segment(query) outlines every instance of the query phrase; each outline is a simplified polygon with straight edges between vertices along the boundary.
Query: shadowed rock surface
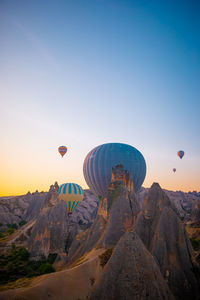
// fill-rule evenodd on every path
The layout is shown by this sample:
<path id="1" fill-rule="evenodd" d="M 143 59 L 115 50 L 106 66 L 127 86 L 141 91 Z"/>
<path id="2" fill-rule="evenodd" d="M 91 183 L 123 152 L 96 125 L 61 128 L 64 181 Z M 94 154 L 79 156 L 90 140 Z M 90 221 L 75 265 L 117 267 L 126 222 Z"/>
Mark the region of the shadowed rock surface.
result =
<path id="1" fill-rule="evenodd" d="M 29 203 L 27 209 L 22 217 L 22 218 L 28 222 L 29 221 L 36 217 L 39 213 L 41 209 L 44 205 L 45 201 L 49 196 L 49 193 L 34 193 L 33 195 L 31 194 L 27 194 L 26 196 Z"/>
<path id="2" fill-rule="evenodd" d="M 72 216 L 69 218 L 74 222 L 79 223 L 79 225 L 80 225 L 86 224 L 88 228 L 92 223 L 93 221 L 96 217 L 98 209 L 98 203 L 99 201 L 93 193 L 89 190 L 84 190 L 84 196 L 83 200 L 79 205 L 73 212 Z"/>
<path id="3" fill-rule="evenodd" d="M 200 199 L 196 199 L 194 204 L 192 208 L 191 221 L 196 223 L 197 222 L 198 222 L 200 226 Z"/>
<path id="4" fill-rule="evenodd" d="M 147 250 L 135 232 L 126 232 L 118 243 L 110 259 L 104 268 L 103 273 L 95 284 L 91 294 L 90 300 L 130 300 L 139 299 L 137 300 L 146 299 L 174 299 L 172 294 L 162 276 L 158 267 L 150 253 Z"/>
<path id="5" fill-rule="evenodd" d="M 136 200 L 134 192 L 133 182 L 126 170 L 125 171 L 121 165 L 114 168 L 113 167 L 111 183 L 105 195 L 101 201 L 99 206 L 98 213 L 97 217 L 91 227 L 86 231 L 82 233 L 77 235 L 72 244 L 69 250 L 69 254 L 68 258 L 69 262 L 73 261 L 77 259 L 89 251 L 94 247 L 102 247 L 107 248 L 112 247 L 116 245 L 120 238 L 124 233 L 132 228 L 136 216 L 139 211 L 139 205 Z"/>
<path id="6" fill-rule="evenodd" d="M 53 201 L 58 202 L 53 205 L 49 202 L 42 208 L 32 229 L 31 235 L 28 242 L 28 251 L 30 252 L 31 256 L 37 259 L 44 255 L 46 257 L 51 253 L 57 253 L 62 255 L 65 251 L 65 245 L 69 231 L 69 222 L 67 216 L 67 209 L 66 205 L 63 201 L 59 201 L 56 194 L 53 194 L 51 199 L 54 198 Z"/>
<path id="7" fill-rule="evenodd" d="M 24 216 L 29 206 L 31 201 L 34 196 L 32 194 L 28 193 L 27 195 L 21 196 L 0 198 L 0 222 L 2 225 L 0 228 L 1 231 L 3 231 L 7 228 L 7 224 L 11 224 L 15 223 L 17 224 L 21 221 L 23 220 L 23 216 Z"/>
<path id="8" fill-rule="evenodd" d="M 144 244 L 154 257 L 160 269 L 163 276 L 167 282 L 176 299 L 199 299 L 199 269 L 193 258 L 193 251 L 185 229 L 184 225 L 178 216 L 170 200 L 157 183 L 154 183 L 144 201 L 142 210 L 139 214 L 136 223 L 135 230 L 140 237 Z"/>
<path id="9" fill-rule="evenodd" d="M 59 254 L 54 265 L 56 269 L 64 268 L 65 261 L 70 268 L 66 271 L 73 285 L 76 286 L 76 279 L 73 274 L 77 266 L 86 266 L 91 255 L 98 265 L 94 278 L 87 277 L 86 282 L 90 284 L 85 288 L 84 295 L 93 287 L 90 299 L 175 299 L 199 299 L 199 270 L 193 258 L 193 251 L 181 219 L 181 209 L 187 216 L 190 209 L 198 219 L 198 212 L 199 206 L 194 205 L 199 194 L 177 192 L 181 198 L 179 206 L 162 191 L 158 184 L 154 184 L 150 189 L 142 188 L 136 198 L 132 179 L 121 164 L 113 168 L 111 183 L 104 197 L 99 201 L 89 190 L 85 191 L 84 199 L 75 212 L 68 217 L 66 204 L 58 200 L 58 185 L 52 185 L 48 193 L 37 193 L 11 198 L 3 199 L 3 215 L 7 208 L 14 218 L 18 217 L 21 221 L 27 219 L 28 223 L 21 227 L 8 237 L 6 241 L 0 241 L 0 250 L 5 251 L 14 243 L 27 247 L 31 254 L 31 258 L 40 259 L 43 255 L 47 257 L 51 252 Z M 44 295 L 49 298 L 47 291 L 51 290 L 52 278 L 59 281 L 60 273 L 46 275 L 44 282 L 42 278 L 38 288 L 34 283 L 34 293 L 45 289 Z M 114 248 L 113 254 L 103 269 L 103 276 L 99 261 L 98 252 L 104 253 L 108 248 Z M 77 299 L 76 289 L 72 289 L 69 296 L 70 285 L 62 287 L 62 293 L 63 299 Z M 26 295 L 27 300 L 31 294 L 31 289 L 25 288 L 22 292 L 16 290 L 19 295 Z M 16 299 L 14 290 L 3 295 L 13 295 L 12 299 Z M 50 293 L 57 300 L 59 293 L 58 288 L 55 294 Z M 85 273 L 81 273 L 78 277 L 83 278 Z M 15 210 L 21 202 L 19 211 Z M 95 274 L 92 270 L 88 274 Z M 142 202 L 142 210 L 139 209 Z"/>
<path id="10" fill-rule="evenodd" d="M 196 191 L 192 192 L 185 193 L 181 191 L 175 191 L 177 192 L 164 190 L 167 195 L 171 201 L 177 209 L 181 217 L 184 221 L 188 221 L 192 219 L 191 218 L 196 201 L 200 201 L 200 193 L 194 192 Z"/>
<path id="11" fill-rule="evenodd" d="M 99 210 L 99 214 L 104 214 L 107 224 L 103 240 L 102 241 L 102 245 L 107 248 L 115 246 L 121 237 L 125 232 L 130 230 L 133 226 L 134 221 L 136 216 L 139 211 L 139 206 L 135 198 L 135 194 L 131 192 L 124 186 L 117 183 L 113 191 L 109 189 L 106 196 L 102 201 L 101 206 Z"/>
<path id="12" fill-rule="evenodd" d="M 199 201 L 200 201 L 200 192 L 196 192 L 196 191 L 185 193 L 181 191 L 176 191 L 162 190 L 166 193 L 170 200 L 176 208 L 181 218 L 185 221 L 190 221 L 193 213 L 193 209 L 195 208 L 195 203 Z M 142 187 L 138 193 L 137 196 L 138 201 L 140 205 L 141 208 L 144 200 L 150 188 L 146 188 Z"/>
<path id="13" fill-rule="evenodd" d="M 70 265 L 76 260 L 93 249 L 93 248 L 97 247 L 99 240 L 101 240 L 103 234 L 106 226 L 106 223 L 103 217 L 98 215 L 96 219 L 90 228 L 85 231 L 79 232 L 74 238 L 68 252 L 68 256 L 67 260 L 69 265 Z"/>

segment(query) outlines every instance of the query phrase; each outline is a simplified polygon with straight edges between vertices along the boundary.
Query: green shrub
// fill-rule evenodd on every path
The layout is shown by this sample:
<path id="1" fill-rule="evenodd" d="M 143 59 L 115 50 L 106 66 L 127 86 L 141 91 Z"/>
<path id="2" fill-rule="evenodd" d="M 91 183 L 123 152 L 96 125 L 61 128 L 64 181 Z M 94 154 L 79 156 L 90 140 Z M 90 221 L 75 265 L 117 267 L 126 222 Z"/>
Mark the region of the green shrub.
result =
<path id="1" fill-rule="evenodd" d="M 50 253 L 48 256 L 47 261 L 51 264 L 53 264 L 55 262 L 57 255 L 57 253 Z"/>
<path id="2" fill-rule="evenodd" d="M 9 235 L 13 233 L 14 233 L 14 228 L 10 228 L 12 227 L 9 228 L 4 232 Z"/>
<path id="3" fill-rule="evenodd" d="M 108 248 L 110 249 L 107 249 L 104 253 L 99 256 L 100 260 L 100 264 L 103 268 L 104 267 L 106 263 L 107 263 L 111 256 L 113 251 L 113 248 Z"/>
<path id="4" fill-rule="evenodd" d="M 30 254 L 29 253 L 26 249 L 27 248 L 21 247 L 20 247 L 18 251 L 18 255 L 17 253 L 19 260 L 23 261 L 27 261 L 29 257 Z"/>
<path id="5" fill-rule="evenodd" d="M 18 227 L 16 223 L 12 223 L 14 224 L 7 224 L 7 227 L 10 228 L 17 229 Z"/>
<path id="6" fill-rule="evenodd" d="M 13 242 L 11 246 L 13 250 L 16 249 L 16 246 Z"/>
<path id="7" fill-rule="evenodd" d="M 50 262 L 50 261 L 53 262 L 58 254 L 53 254 L 48 257 L 49 261 L 47 260 L 43 257 L 43 260 L 36 261 L 32 260 L 29 260 L 29 252 L 23 247 L 17 247 L 13 242 L 11 249 L 5 254 L 0 255 L 0 278 L 1 284 L 4 284 L 13 281 L 15 281 L 21 278 L 29 277 L 38 276 L 42 274 L 53 272 L 55 271 Z"/>
<path id="8" fill-rule="evenodd" d="M 200 247 L 200 239 L 196 238 L 195 240 L 195 238 L 191 238 L 190 240 L 192 245 L 195 251 L 196 250 Z"/>
<path id="9" fill-rule="evenodd" d="M 25 220 L 21 220 L 23 221 L 20 221 L 18 225 L 21 227 L 27 223 Z"/>
<path id="10" fill-rule="evenodd" d="M 43 263 L 40 267 L 40 269 L 39 267 L 40 274 L 44 274 L 48 273 L 55 272 L 55 270 L 50 263 L 46 262 L 47 263 Z"/>

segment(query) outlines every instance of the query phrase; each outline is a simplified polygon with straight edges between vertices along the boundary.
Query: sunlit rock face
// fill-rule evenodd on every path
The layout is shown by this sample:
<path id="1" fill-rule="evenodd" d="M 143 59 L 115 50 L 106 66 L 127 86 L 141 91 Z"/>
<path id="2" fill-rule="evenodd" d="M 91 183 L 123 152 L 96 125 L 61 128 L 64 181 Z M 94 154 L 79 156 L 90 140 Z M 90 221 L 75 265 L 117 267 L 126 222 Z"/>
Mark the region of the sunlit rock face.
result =
<path id="1" fill-rule="evenodd" d="M 192 248 L 183 224 L 177 213 L 175 206 L 173 206 L 170 200 L 157 183 L 154 183 L 151 188 L 143 203 L 142 211 L 138 215 L 136 222 L 135 229 L 137 233 L 147 248 L 152 254 L 159 267 L 164 278 L 168 284 L 176 299 L 198 299 L 199 287 L 198 276 L 199 272 L 199 268 L 193 260 L 193 253 Z"/>

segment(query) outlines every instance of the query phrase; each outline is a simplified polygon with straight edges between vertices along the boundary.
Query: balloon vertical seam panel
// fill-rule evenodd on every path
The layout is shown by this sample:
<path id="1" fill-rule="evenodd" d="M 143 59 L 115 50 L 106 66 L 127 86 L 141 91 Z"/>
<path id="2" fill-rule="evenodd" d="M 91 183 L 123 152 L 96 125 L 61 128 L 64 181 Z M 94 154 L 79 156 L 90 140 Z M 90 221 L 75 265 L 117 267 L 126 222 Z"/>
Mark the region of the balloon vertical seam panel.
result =
<path id="1" fill-rule="evenodd" d="M 118 164 L 122 164 L 124 168 L 128 171 L 133 178 L 136 193 L 143 182 L 145 178 L 146 172 L 146 165 L 145 160 L 143 156 L 140 151 L 133 147 L 129 145 L 117 143 L 108 143 L 96 147 L 89 152 L 84 161 L 83 171 L 85 179 L 90 189 L 97 195 L 102 195 L 108 187 L 110 182 L 111 176 L 111 168 Z"/>

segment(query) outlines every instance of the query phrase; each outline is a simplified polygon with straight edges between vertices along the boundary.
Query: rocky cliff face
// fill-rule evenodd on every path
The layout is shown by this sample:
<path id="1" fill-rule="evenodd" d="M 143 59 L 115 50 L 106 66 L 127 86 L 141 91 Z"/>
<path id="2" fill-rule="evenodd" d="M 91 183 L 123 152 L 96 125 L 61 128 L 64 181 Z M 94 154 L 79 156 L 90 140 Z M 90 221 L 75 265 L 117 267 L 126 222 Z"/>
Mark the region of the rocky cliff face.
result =
<path id="1" fill-rule="evenodd" d="M 199 227 L 200 225 L 200 199 L 196 199 L 192 207 L 191 220 L 191 221 L 195 223 L 199 223 Z"/>
<path id="2" fill-rule="evenodd" d="M 6 199 L 1 199 L 0 216 L 3 226 L 1 226 L 3 232 L 7 228 L 7 224 L 19 224 L 22 220 L 28 222 L 24 226 L 19 228 L 15 233 L 10 236 L 8 241 L 0 244 L 1 253 L 8 251 L 6 250 L 14 243 L 18 246 L 25 246 L 30 253 L 32 259 L 38 259 L 42 256 L 48 257 L 47 256 L 52 253 L 58 253 L 64 263 L 66 255 L 74 237 L 77 233 L 83 231 L 90 226 L 93 220 L 96 216 L 98 205 L 98 199 L 88 190 L 85 191 L 83 201 L 70 217 L 68 217 L 66 202 L 60 202 L 58 198 L 58 185 L 56 183 L 50 187 L 49 192 L 45 193 L 29 193 L 25 196 L 13 197 Z"/>
<path id="3" fill-rule="evenodd" d="M 26 224 L 10 236 L 7 246 L 17 242 L 22 243 L 27 247 L 32 257 L 37 259 L 44 255 L 47 257 L 51 252 L 59 254 L 60 261 L 67 262 L 69 281 L 76 285 L 76 278 L 70 275 L 70 268 L 78 264 L 87 265 L 87 257 L 94 259 L 98 267 L 93 278 L 88 277 L 87 282 L 91 283 L 86 290 L 90 292 L 90 299 L 174 299 L 199 299 L 200 274 L 199 268 L 195 262 L 191 245 L 181 218 L 180 210 L 174 201 L 168 197 L 158 184 L 153 184 L 150 189 L 142 189 L 137 197 L 134 192 L 134 185 L 132 179 L 124 168 L 120 165 L 112 169 L 112 181 L 104 197 L 99 201 L 89 190 L 85 191 L 84 199 L 72 216 L 68 217 L 66 204 L 58 200 L 58 185 L 51 186 L 49 193 L 35 193 L 9 199 L 3 199 L 1 220 L 8 223 L 8 219 L 5 215 L 8 208 L 8 216 L 12 215 L 16 223 L 20 220 L 28 220 Z M 103 269 L 100 270 L 98 251 L 102 253 L 110 248 L 114 250 Z M 199 202 L 195 200 L 195 205 L 188 205 L 194 213 L 194 218 L 198 218 Z M 68 292 L 64 286 L 62 290 L 63 299 L 73 299 L 74 294 L 67 298 Z M 48 292 L 52 287 L 45 285 L 45 299 L 48 299 Z M 55 279 L 59 278 L 59 272 L 54 274 Z M 28 289 L 25 293 L 27 300 L 29 294 Z M 184 212 L 183 205 L 187 199 L 182 202 L 181 206 Z M 52 275 L 45 275 L 48 280 Z M 40 290 L 44 290 L 41 283 Z M 78 276 L 84 277 L 84 273 Z M 19 211 L 15 210 L 20 206 Z M 12 219 L 9 223 L 13 223 Z"/>
<path id="4" fill-rule="evenodd" d="M 92 223 L 95 218 L 96 218 L 98 207 L 99 200 L 94 195 L 90 190 L 84 190 L 84 196 L 83 200 L 80 204 L 74 211 L 71 217 L 71 220 L 76 223 L 79 223 L 79 225 L 84 225 L 87 227 L 89 227 Z"/>
<path id="5" fill-rule="evenodd" d="M 131 190 L 131 178 L 127 179 L 119 180 L 118 173 L 119 169 L 114 169 L 111 184 L 105 196 L 100 202 L 97 218 L 90 229 L 75 238 L 69 251 L 69 261 L 73 261 L 88 252 L 94 247 L 113 248 L 114 251 L 104 270 L 102 275 L 97 280 L 91 293 L 91 299 L 175 299 L 198 299 L 199 295 L 199 268 L 194 259 L 192 248 L 179 213 L 176 207 L 157 183 L 153 184 L 149 190 L 143 202 L 142 210 L 140 212 L 133 190 Z M 124 171 L 120 169 L 120 174 Z M 75 255 L 70 256 L 73 252 Z"/>
<path id="6" fill-rule="evenodd" d="M 85 225 L 86 227 L 90 225 L 93 218 L 95 217 L 97 209 L 97 198 L 89 191 L 85 191 L 84 198 L 79 208 L 70 216 L 68 216 L 67 207 L 64 201 L 60 201 L 58 198 L 58 189 L 52 186 L 40 210 L 35 223 L 32 229 L 30 237 L 28 240 L 28 249 L 30 253 L 32 258 L 38 259 L 42 256 L 48 257 L 47 256 L 52 253 L 57 253 L 61 259 L 61 260 L 65 261 L 68 250 L 74 238 L 77 233 L 82 231 L 81 226 Z"/>
<path id="7" fill-rule="evenodd" d="M 32 257 L 39 258 L 43 255 L 46 257 L 51 253 L 56 253 L 61 255 L 65 253 L 65 245 L 69 231 L 69 223 L 67 209 L 66 205 L 63 201 L 59 201 L 56 193 L 52 193 L 51 197 L 44 207 L 41 209 L 36 221 L 32 229 L 30 237 L 28 241 L 28 249 Z"/>
<path id="8" fill-rule="evenodd" d="M 176 208 L 180 216 L 184 222 L 190 221 L 192 217 L 193 213 L 193 211 L 195 208 L 195 203 L 199 202 L 200 200 L 200 193 L 196 192 L 197 191 L 185 193 L 181 191 L 174 191 L 164 190 L 164 191 L 169 198 L 170 200 Z M 138 193 L 137 198 L 140 204 L 140 207 L 142 207 L 144 199 L 150 189 L 142 187 Z M 198 209 L 198 214 L 200 214 L 200 209 Z"/>
<path id="9" fill-rule="evenodd" d="M 135 232 L 126 232 L 117 244 L 111 257 L 104 269 L 102 274 L 95 284 L 91 293 L 90 300 L 118 300 L 151 299 L 175 299 L 172 294 L 160 271 L 158 266 L 153 258 L 140 239 Z"/>
<path id="10" fill-rule="evenodd" d="M 120 238 L 124 233 L 132 228 L 136 216 L 139 211 L 139 205 L 136 199 L 134 192 L 134 187 L 132 179 L 122 167 L 123 166 L 118 166 L 112 169 L 112 178 L 111 183 L 104 198 L 102 198 L 100 202 L 97 216 L 92 225 L 88 230 L 80 234 L 74 239 L 72 244 L 69 250 L 68 258 L 69 262 L 76 260 L 94 247 L 103 247 L 107 248 L 112 247 L 116 245 Z"/>
<path id="11" fill-rule="evenodd" d="M 12 224 L 14 223 L 19 224 L 22 220 L 28 222 L 37 217 L 44 205 L 48 202 L 51 197 L 51 193 L 58 190 L 57 182 L 56 184 L 51 186 L 49 192 L 42 192 L 28 193 L 24 196 L 8 197 L 0 197 L 0 222 L 2 225 L 0 228 L 1 231 L 3 231 L 7 228 L 7 224 Z M 96 216 L 98 207 L 98 200 L 89 189 L 84 191 L 84 196 L 83 200 L 77 208 L 73 213 L 71 217 L 71 221 L 78 223 L 81 225 L 85 225 L 90 226 L 93 220 Z"/>
<path id="12" fill-rule="evenodd" d="M 138 215 L 135 227 L 137 233 L 148 250 L 150 251 L 158 265 L 164 278 L 168 284 L 176 299 L 198 299 L 199 288 L 198 284 L 199 276 L 199 269 L 193 259 L 193 251 L 184 226 L 178 215 L 176 210 L 167 196 L 162 190 L 159 185 L 154 183 L 144 201 L 142 210 Z"/>

